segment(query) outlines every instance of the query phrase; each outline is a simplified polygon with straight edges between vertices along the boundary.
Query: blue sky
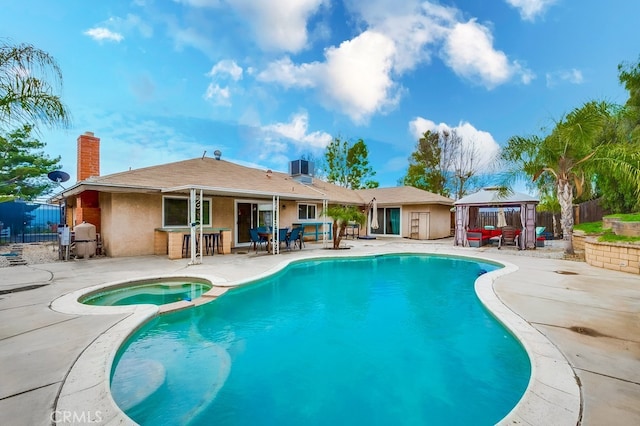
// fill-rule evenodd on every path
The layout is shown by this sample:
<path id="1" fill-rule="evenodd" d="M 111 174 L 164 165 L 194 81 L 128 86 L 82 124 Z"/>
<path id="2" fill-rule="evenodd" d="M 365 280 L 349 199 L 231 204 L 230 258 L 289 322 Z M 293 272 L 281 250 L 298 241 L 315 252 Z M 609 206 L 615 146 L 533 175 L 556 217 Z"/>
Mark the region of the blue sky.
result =
<path id="1" fill-rule="evenodd" d="M 49 155 L 62 157 L 62 168 L 76 178 L 76 139 L 82 132 L 93 131 L 101 140 L 101 174 L 105 174 L 212 154 L 218 148 L 226 160 L 287 172 L 288 161 L 309 154 L 319 159 L 333 136 L 365 141 L 380 186 L 394 186 L 406 171 L 408 160 L 422 131 L 444 127 L 454 128 L 480 152 L 480 164 L 512 135 L 531 135 L 589 99 L 602 99 L 623 104 L 628 96 L 617 80 L 617 64 L 638 61 L 640 50 L 637 34 L 640 2 L 628 0 L 492 0 L 424 1 L 374 0 L 112 0 L 108 1 L 32 0 L 5 3 L 0 18 L 0 36 L 14 43 L 30 43 L 56 57 L 65 77 L 61 96 L 73 115 L 71 129 L 40 131 Z"/>

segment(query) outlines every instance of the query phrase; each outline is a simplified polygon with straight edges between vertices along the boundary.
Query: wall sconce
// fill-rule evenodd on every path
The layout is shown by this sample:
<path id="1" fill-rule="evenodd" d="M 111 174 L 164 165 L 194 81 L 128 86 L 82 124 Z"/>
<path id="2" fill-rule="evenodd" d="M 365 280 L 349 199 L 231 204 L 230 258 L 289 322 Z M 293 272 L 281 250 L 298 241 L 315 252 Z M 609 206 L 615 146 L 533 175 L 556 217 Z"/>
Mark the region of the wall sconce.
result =
<path id="1" fill-rule="evenodd" d="M 284 204 L 282 204 L 281 209 L 284 210 L 286 209 L 286 205 Z"/>
<path id="2" fill-rule="evenodd" d="M 269 168 L 266 172 L 266 174 L 267 178 L 271 178 L 272 176 L 272 172 Z"/>

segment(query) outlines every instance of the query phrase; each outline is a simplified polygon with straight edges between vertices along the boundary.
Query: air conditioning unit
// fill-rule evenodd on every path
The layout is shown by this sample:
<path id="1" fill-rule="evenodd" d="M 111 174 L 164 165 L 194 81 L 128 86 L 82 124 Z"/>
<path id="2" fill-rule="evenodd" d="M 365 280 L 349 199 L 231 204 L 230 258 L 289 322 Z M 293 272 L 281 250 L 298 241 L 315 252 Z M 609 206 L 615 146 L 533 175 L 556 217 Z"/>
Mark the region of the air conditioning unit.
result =
<path id="1" fill-rule="evenodd" d="M 299 159 L 300 160 L 295 160 L 290 162 L 290 175 L 294 177 L 301 176 L 307 176 L 311 177 L 314 173 L 314 163 L 307 160 L 303 160 Z"/>

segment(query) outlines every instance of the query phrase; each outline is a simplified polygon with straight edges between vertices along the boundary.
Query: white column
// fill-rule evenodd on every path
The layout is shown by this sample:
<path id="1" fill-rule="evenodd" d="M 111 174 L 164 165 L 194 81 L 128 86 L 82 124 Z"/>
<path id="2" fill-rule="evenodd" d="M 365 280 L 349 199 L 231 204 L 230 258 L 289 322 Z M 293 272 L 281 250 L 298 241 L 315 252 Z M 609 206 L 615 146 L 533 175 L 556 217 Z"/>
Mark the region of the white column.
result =
<path id="1" fill-rule="evenodd" d="M 328 234 L 327 223 L 326 224 L 327 219 L 326 212 L 328 208 L 328 201 L 327 199 L 323 199 L 323 206 L 322 210 L 323 214 L 322 216 L 323 244 L 323 248 L 327 248 L 328 241 L 327 234 Z M 335 236 L 332 237 L 335 238 Z"/>
<path id="2" fill-rule="evenodd" d="M 273 218 L 272 223 L 272 230 L 273 228 L 272 238 L 273 242 L 272 247 L 272 254 L 279 254 L 280 245 L 279 236 L 279 226 L 280 228 L 279 221 L 279 196 L 274 195 L 272 201 Z"/>

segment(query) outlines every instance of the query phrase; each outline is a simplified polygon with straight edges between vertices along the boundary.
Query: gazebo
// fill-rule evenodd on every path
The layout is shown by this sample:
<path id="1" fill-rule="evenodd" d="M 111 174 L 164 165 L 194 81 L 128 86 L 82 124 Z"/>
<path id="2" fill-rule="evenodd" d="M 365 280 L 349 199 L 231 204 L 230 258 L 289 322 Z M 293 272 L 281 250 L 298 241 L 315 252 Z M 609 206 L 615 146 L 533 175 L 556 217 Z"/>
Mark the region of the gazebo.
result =
<path id="1" fill-rule="evenodd" d="M 462 198 L 454 202 L 455 212 L 455 234 L 454 245 L 459 246 L 468 246 L 467 234 L 470 224 L 470 218 L 478 218 L 479 208 L 520 208 L 520 213 L 521 237 L 519 242 L 522 249 L 536 248 L 536 205 L 540 202 L 537 198 L 517 192 L 501 193 L 501 188 L 497 187 L 488 187 Z"/>

